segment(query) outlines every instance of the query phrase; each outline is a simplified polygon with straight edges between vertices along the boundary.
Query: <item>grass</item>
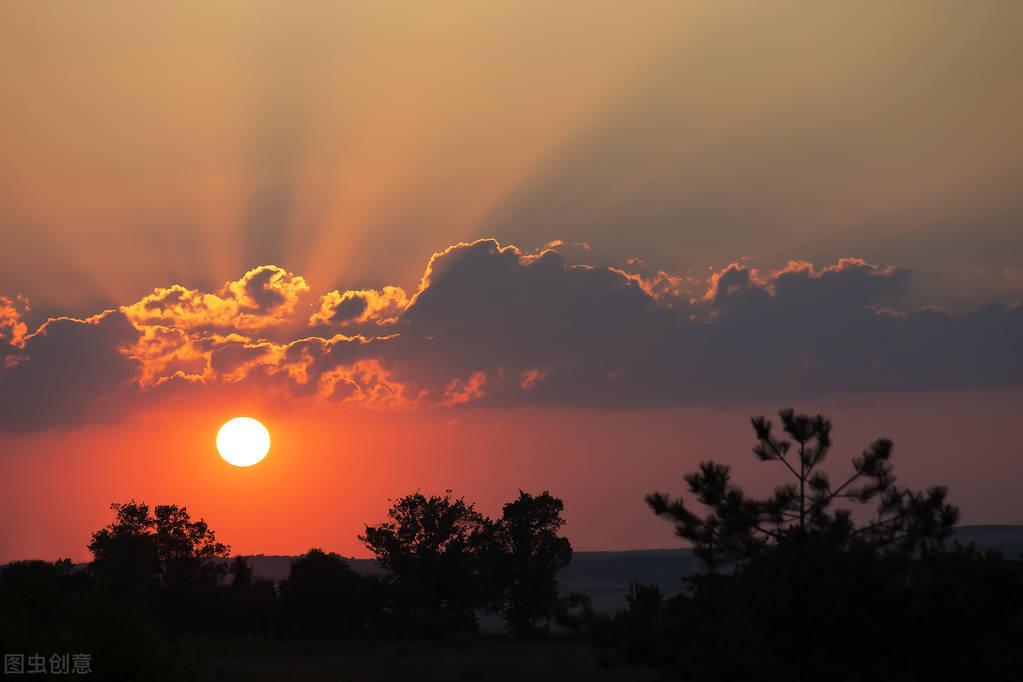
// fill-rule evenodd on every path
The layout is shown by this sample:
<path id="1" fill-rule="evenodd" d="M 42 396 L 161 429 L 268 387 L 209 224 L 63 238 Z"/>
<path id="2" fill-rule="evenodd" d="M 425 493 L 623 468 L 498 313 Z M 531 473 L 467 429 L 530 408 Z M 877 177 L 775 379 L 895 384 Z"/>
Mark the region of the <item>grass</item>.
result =
<path id="1" fill-rule="evenodd" d="M 398 680 L 421 682 L 472 680 L 491 682 L 544 682 L 548 680 L 641 681 L 666 679 L 663 675 L 649 669 L 626 666 L 608 652 L 598 651 L 587 638 L 561 637 L 526 642 L 501 635 L 448 643 L 418 642 L 285 641 L 261 639 L 194 639 L 181 643 L 201 682 L 308 680 L 343 680 L 347 682 Z"/>

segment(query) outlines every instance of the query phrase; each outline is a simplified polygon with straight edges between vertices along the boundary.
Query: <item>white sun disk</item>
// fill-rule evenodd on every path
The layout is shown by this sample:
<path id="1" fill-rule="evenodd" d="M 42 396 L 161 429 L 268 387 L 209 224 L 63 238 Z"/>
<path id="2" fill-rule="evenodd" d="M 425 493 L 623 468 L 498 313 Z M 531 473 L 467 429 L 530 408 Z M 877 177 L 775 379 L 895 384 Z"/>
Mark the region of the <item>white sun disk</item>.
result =
<path id="1" fill-rule="evenodd" d="M 217 435 L 216 442 L 217 449 L 223 459 L 234 466 L 247 467 L 258 463 L 266 456 L 270 447 L 270 434 L 266 427 L 255 419 L 248 417 L 236 417 L 226 422 L 220 429 Z"/>

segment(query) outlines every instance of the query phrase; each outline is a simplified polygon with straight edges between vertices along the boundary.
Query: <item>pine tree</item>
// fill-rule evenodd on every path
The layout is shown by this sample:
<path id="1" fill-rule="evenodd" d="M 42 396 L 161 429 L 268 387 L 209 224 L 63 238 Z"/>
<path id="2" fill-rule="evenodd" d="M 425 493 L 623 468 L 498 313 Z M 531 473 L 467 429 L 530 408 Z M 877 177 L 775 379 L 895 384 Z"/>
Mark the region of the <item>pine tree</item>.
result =
<path id="1" fill-rule="evenodd" d="M 821 415 L 811 416 L 786 409 L 779 412 L 782 428 L 788 439 L 776 435 L 771 421 L 759 416 L 751 420 L 757 440 L 752 452 L 762 461 L 778 463 L 792 479 L 763 500 L 750 497 L 732 482 L 730 467 L 710 461 L 702 462 L 697 471 L 684 476 L 692 497 L 707 510 L 703 516 L 691 510 L 679 499 L 660 492 L 647 495 L 646 500 L 655 513 L 674 522 L 677 535 L 692 543 L 694 551 L 711 569 L 722 562 L 741 562 L 766 549 L 782 545 L 795 545 L 801 553 L 817 546 L 835 549 L 863 548 L 910 553 L 924 545 L 942 544 L 958 519 L 958 509 L 946 503 L 947 489 L 938 485 L 921 492 L 897 486 L 892 464 L 893 441 L 879 438 L 852 461 L 852 472 L 836 485 L 822 467 L 831 448 L 831 421 Z M 857 527 L 849 506 L 877 503 L 870 520 Z"/>

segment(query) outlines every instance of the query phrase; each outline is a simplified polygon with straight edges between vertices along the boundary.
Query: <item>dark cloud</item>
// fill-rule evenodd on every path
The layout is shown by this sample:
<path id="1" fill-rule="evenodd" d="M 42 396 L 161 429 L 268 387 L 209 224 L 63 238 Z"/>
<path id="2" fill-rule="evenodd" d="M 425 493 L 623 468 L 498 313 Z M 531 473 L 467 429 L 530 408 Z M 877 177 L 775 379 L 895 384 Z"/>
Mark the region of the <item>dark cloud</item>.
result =
<path id="1" fill-rule="evenodd" d="M 640 406 L 728 404 L 767 399 L 787 400 L 863 392 L 971 388 L 1023 384 L 1023 307 L 997 305 L 959 315 L 933 308 L 910 310 L 899 308 L 912 273 L 848 258 L 821 269 L 800 261 L 769 273 L 735 263 L 712 275 L 693 296 L 693 277 L 571 264 L 552 248 L 529 254 L 489 239 L 453 246 L 431 257 L 419 288 L 411 297 L 397 287 L 324 294 L 303 338 L 267 338 L 270 329 L 297 330 L 304 323 L 294 304 L 307 287 L 302 279 L 276 268 L 257 268 L 216 295 L 175 287 L 159 290 L 142 301 L 88 320 L 56 319 L 26 336 L 13 305 L 4 305 L 3 429 L 22 430 L 84 422 L 125 396 L 141 392 L 196 390 L 224 383 L 255 391 L 271 388 L 298 399 L 325 399 L 378 407 L 509 406 L 515 405 Z"/>
<path id="2" fill-rule="evenodd" d="M 11 431 L 28 431 L 51 427 L 75 426 L 91 420 L 109 418 L 117 409 L 118 399 L 132 392 L 131 384 L 139 370 L 139 363 L 125 355 L 120 349 L 133 343 L 139 333 L 122 312 L 109 311 L 85 320 L 66 318 L 51 319 L 25 340 L 24 349 L 0 370 L 0 429 Z"/>
<path id="3" fill-rule="evenodd" d="M 660 294 L 641 279 L 619 270 L 567 265 L 555 251 L 530 256 L 488 240 L 447 250 L 433 258 L 423 287 L 403 316 L 392 362 L 402 367 L 399 374 L 435 391 L 478 375 L 475 401 L 484 404 L 534 403 L 624 405 L 698 404 L 856 392 L 1008 385 L 1023 382 L 1020 357 L 1023 346 L 1023 309 L 995 306 L 960 316 L 933 309 L 904 312 L 894 310 L 912 274 L 847 258 L 817 271 L 808 263 L 793 262 L 781 271 L 766 274 L 735 264 L 712 277 L 704 297 L 686 303 Z M 524 389 L 522 376 L 543 375 Z"/>
<path id="4" fill-rule="evenodd" d="M 331 317 L 331 321 L 339 323 L 347 322 L 364 314 L 368 308 L 368 303 L 366 298 L 362 296 L 351 296 L 339 302 L 340 303 L 334 308 L 334 313 Z"/>
<path id="5" fill-rule="evenodd" d="M 513 247 L 501 247 L 491 239 L 451 248 L 432 258 L 422 287 L 401 319 L 393 360 L 401 366 L 400 376 L 406 376 L 425 387 L 448 386 L 453 379 L 467 381 L 477 371 L 486 374 L 484 395 L 494 400 L 504 384 L 517 388 L 519 373 L 549 366 L 548 377 L 577 382 L 579 392 L 601 390 L 607 375 L 620 367 L 622 360 L 652 341 L 651 335 L 672 324 L 677 317 L 659 305 L 637 282 L 609 269 L 568 265 L 556 251 L 547 250 L 536 255 L 524 255 Z M 541 391 L 533 391 L 528 397 L 534 400 Z"/>

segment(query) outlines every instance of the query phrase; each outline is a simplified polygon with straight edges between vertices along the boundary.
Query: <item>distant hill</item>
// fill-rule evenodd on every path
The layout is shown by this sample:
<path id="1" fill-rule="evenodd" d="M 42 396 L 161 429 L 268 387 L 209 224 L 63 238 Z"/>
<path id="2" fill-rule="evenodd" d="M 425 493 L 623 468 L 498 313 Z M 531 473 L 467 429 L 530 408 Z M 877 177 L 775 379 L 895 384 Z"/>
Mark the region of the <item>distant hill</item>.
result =
<path id="1" fill-rule="evenodd" d="M 597 612 L 610 613 L 625 606 L 630 582 L 634 581 L 646 584 L 657 584 L 665 596 L 677 594 L 683 587 L 682 579 L 701 570 L 700 562 L 688 548 L 652 550 L 634 550 L 610 552 L 575 552 L 571 564 L 558 576 L 562 593 L 575 593 L 589 595 Z M 954 540 L 963 544 L 974 543 L 979 549 L 1000 551 L 1008 557 L 1017 557 L 1023 554 L 1023 525 L 987 525 L 983 526 L 963 526 L 955 529 Z M 275 555 L 245 556 L 256 576 L 278 580 L 286 579 L 292 557 Z M 380 572 L 374 559 L 347 559 L 355 570 L 365 573 Z"/>
<path id="2" fill-rule="evenodd" d="M 1023 551 L 1023 525 L 979 525 L 975 526 L 962 526 L 955 529 L 954 539 L 965 545 L 973 542 L 979 549 L 999 551 L 1008 558 L 1019 558 Z"/>

